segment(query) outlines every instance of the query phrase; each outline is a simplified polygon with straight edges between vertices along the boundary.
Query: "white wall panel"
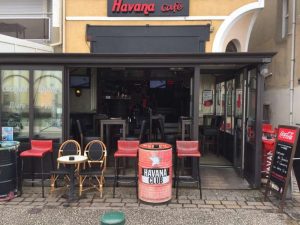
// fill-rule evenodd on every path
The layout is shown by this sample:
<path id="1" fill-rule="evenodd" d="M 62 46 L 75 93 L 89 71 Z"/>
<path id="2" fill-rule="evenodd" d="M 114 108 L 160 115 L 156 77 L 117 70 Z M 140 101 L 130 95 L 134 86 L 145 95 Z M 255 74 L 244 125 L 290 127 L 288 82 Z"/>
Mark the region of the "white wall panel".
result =
<path id="1" fill-rule="evenodd" d="M 289 89 L 273 89 L 271 90 L 266 90 L 264 93 L 264 104 L 269 104 L 271 109 L 270 118 L 272 125 L 276 127 L 280 124 L 290 125 L 289 124 Z"/>
<path id="2" fill-rule="evenodd" d="M 47 11 L 47 0 L 0 0 L 0 16 L 2 17 L 5 15 L 7 15 L 12 14 L 10 15 L 27 14 L 46 13 Z"/>

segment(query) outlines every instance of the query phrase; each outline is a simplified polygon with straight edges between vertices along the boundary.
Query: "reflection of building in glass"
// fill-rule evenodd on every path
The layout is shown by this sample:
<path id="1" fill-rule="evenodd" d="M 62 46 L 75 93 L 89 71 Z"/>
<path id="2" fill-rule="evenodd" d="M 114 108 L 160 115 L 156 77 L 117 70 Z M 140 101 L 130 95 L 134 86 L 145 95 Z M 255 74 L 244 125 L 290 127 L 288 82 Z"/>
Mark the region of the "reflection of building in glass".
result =
<path id="1" fill-rule="evenodd" d="M 19 38 L 25 39 L 25 33 L 26 27 L 21 25 L 22 24 L 14 23 L 7 23 L 1 22 L 0 25 L 0 33 L 2 34 L 6 34 L 6 35 L 14 37 Z"/>
<path id="2" fill-rule="evenodd" d="M 24 70 L 1 70 L 2 95 L 2 116 L 1 118 L 4 125 L 9 127 L 13 127 L 14 137 L 23 136 L 28 136 L 29 104 L 29 72 Z"/>
<path id="3" fill-rule="evenodd" d="M 62 112 L 61 114 L 62 104 L 62 75 L 60 71 L 45 71 L 35 70 L 34 73 L 34 113 L 36 117 L 34 121 L 34 134 L 40 137 L 45 137 L 60 138 L 62 133 L 61 124 L 61 120 Z"/>

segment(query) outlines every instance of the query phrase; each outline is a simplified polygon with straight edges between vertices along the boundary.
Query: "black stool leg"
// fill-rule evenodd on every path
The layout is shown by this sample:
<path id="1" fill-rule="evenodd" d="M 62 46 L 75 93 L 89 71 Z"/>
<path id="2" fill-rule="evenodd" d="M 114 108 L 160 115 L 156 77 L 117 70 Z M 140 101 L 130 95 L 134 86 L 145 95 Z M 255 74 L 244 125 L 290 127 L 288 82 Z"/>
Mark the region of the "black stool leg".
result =
<path id="1" fill-rule="evenodd" d="M 23 171 L 24 167 L 23 164 L 24 166 L 23 158 L 21 158 L 21 165 L 20 180 L 20 196 L 22 196 L 23 192 L 23 188 L 22 190 L 23 184 Z"/>
<path id="2" fill-rule="evenodd" d="M 216 137 L 217 141 L 216 139 L 217 151 L 217 155 L 219 158 L 219 132 Z"/>
<path id="3" fill-rule="evenodd" d="M 135 174 L 136 188 L 136 197 L 138 200 L 138 178 L 137 174 L 138 166 L 138 158 L 136 158 L 135 161 Z"/>
<path id="4" fill-rule="evenodd" d="M 116 179 L 117 183 L 116 181 L 116 187 L 119 187 L 119 174 L 121 170 L 120 165 L 120 160 L 117 156 L 117 181 Z"/>
<path id="5" fill-rule="evenodd" d="M 35 164 L 33 163 L 35 163 L 33 158 L 31 158 L 31 166 L 32 166 L 31 170 L 32 180 L 32 185 L 31 183 L 32 187 L 34 186 L 35 172 Z"/>
<path id="6" fill-rule="evenodd" d="M 206 152 L 206 139 L 205 135 L 203 135 L 202 144 L 203 153 L 205 154 Z"/>
<path id="7" fill-rule="evenodd" d="M 177 187 L 176 186 L 177 171 L 177 158 L 175 153 L 174 166 L 174 177 L 173 188 Z"/>
<path id="8" fill-rule="evenodd" d="M 41 168 L 42 182 L 42 197 L 44 198 L 45 197 L 44 194 L 44 169 L 43 160 L 43 156 L 41 159 Z"/>
<path id="9" fill-rule="evenodd" d="M 115 196 L 115 189 L 117 181 L 117 172 L 118 174 L 117 169 L 117 158 L 115 158 L 115 174 L 114 178 L 113 193 L 113 199 Z"/>
<path id="10" fill-rule="evenodd" d="M 202 199 L 202 191 L 201 184 L 200 169 L 200 160 L 201 159 L 197 158 L 197 163 L 198 177 L 198 186 L 200 193 L 200 199 Z"/>
<path id="11" fill-rule="evenodd" d="M 55 166 L 54 165 L 54 155 L 52 151 L 51 154 L 51 163 L 52 169 L 53 171 Z"/>
<path id="12" fill-rule="evenodd" d="M 177 163 L 175 164 L 177 164 L 176 179 L 176 199 L 178 199 L 178 195 L 179 181 L 179 175 L 180 161 L 179 157 L 177 157 Z"/>

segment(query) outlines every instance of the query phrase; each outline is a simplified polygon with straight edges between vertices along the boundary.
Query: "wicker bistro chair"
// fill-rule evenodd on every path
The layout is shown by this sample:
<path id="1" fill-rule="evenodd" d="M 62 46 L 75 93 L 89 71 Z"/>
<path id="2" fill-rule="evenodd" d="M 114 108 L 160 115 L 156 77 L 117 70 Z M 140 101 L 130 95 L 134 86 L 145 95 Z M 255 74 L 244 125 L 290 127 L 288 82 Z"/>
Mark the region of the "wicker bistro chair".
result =
<path id="1" fill-rule="evenodd" d="M 55 191 L 56 186 L 56 182 L 58 178 L 63 177 L 66 182 L 66 178 L 68 181 L 70 180 L 68 175 L 70 174 L 70 169 L 68 165 L 65 165 L 57 162 L 57 169 L 53 171 L 51 171 L 51 188 L 50 190 L 51 194 L 54 190 Z M 77 141 L 73 140 L 68 140 L 64 142 L 63 142 L 60 147 L 58 151 L 58 157 L 69 155 L 80 155 L 81 151 L 80 145 Z M 77 173 L 79 169 L 79 164 L 78 164 L 76 169 Z"/>
<path id="2" fill-rule="evenodd" d="M 97 140 L 94 140 L 89 142 L 86 146 L 84 151 L 84 155 L 88 157 L 87 165 L 87 169 L 85 164 L 83 169 L 79 171 L 79 195 L 81 196 L 83 191 L 89 190 L 90 189 L 95 188 L 100 192 L 100 196 L 102 199 L 103 190 L 103 186 L 105 181 L 104 178 L 104 172 L 106 168 L 106 164 L 107 152 L 105 144 L 101 141 Z M 84 188 L 84 183 L 87 179 L 88 178 L 90 186 L 86 188 Z M 92 182 L 94 177 L 98 184 L 96 185 Z"/>

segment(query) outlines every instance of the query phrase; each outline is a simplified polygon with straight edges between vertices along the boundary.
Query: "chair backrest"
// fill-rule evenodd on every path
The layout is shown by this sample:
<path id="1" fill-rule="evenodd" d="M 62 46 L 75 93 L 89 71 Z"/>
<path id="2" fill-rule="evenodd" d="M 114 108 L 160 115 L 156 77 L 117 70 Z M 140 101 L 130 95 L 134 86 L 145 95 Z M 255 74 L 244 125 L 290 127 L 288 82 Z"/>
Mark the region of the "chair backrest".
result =
<path id="1" fill-rule="evenodd" d="M 176 143 L 176 148 L 177 152 L 179 149 L 181 152 L 185 152 L 198 151 L 200 152 L 200 148 L 199 141 L 187 141 L 177 140 Z"/>
<path id="2" fill-rule="evenodd" d="M 53 140 L 31 140 L 31 149 L 34 150 L 39 150 L 53 152 Z"/>
<path id="3" fill-rule="evenodd" d="M 83 145 L 84 135 L 80 120 L 76 120 L 76 125 L 78 134 L 80 139 L 79 141 L 82 149 L 83 149 Z"/>
<path id="4" fill-rule="evenodd" d="M 81 151 L 81 148 L 78 142 L 74 140 L 68 140 L 64 142 L 63 142 L 60 147 L 58 153 L 58 157 L 69 155 L 80 155 Z"/>
<path id="5" fill-rule="evenodd" d="M 214 124 L 212 124 L 213 127 L 219 129 L 220 129 L 223 123 L 223 117 L 221 116 L 216 116 L 212 117 L 214 118 Z"/>
<path id="6" fill-rule="evenodd" d="M 98 140 L 93 140 L 89 142 L 88 143 L 85 148 L 84 153 L 88 158 L 88 160 L 93 161 L 100 161 L 105 157 L 107 156 L 107 152 L 105 144 L 102 141 Z"/>
<path id="7" fill-rule="evenodd" d="M 204 115 L 203 118 L 203 126 L 208 127 L 210 126 L 210 128 L 213 122 L 214 124 L 212 117 L 212 115 Z"/>
<path id="8" fill-rule="evenodd" d="M 146 120 L 142 120 L 140 131 L 139 137 L 138 138 L 140 142 L 141 143 L 142 143 L 146 134 L 146 129 L 147 129 L 146 125 L 147 121 Z"/>
<path id="9" fill-rule="evenodd" d="M 83 132 L 82 127 L 80 122 L 81 121 L 77 119 L 76 121 L 76 125 L 78 130 L 78 133 L 81 135 L 83 135 Z"/>
<path id="10" fill-rule="evenodd" d="M 138 151 L 139 145 L 140 142 L 137 140 L 118 140 L 117 147 L 118 147 L 118 151 L 121 151 L 129 153 L 136 153 Z"/>
<path id="11" fill-rule="evenodd" d="M 161 137 L 161 141 L 164 141 L 165 139 L 165 133 L 164 128 L 165 126 L 164 117 L 160 117 L 158 120 L 159 125 L 159 129 Z"/>
<path id="12" fill-rule="evenodd" d="M 100 169 L 101 167 L 103 171 L 106 167 L 106 164 L 107 152 L 105 144 L 102 141 L 98 140 L 92 140 L 94 141 L 90 141 L 86 146 L 84 151 L 84 155 L 88 157 L 88 161 L 89 167 L 92 167 L 94 165 L 100 164 Z"/>

